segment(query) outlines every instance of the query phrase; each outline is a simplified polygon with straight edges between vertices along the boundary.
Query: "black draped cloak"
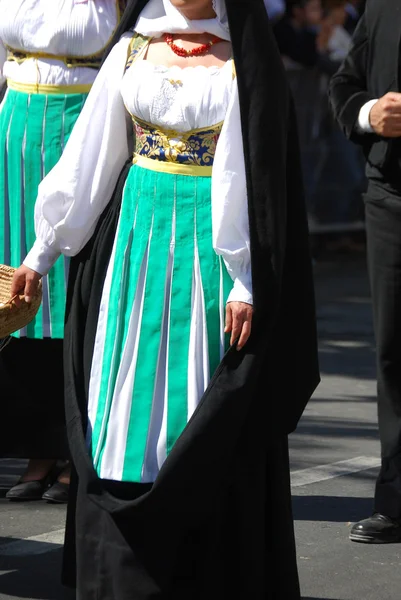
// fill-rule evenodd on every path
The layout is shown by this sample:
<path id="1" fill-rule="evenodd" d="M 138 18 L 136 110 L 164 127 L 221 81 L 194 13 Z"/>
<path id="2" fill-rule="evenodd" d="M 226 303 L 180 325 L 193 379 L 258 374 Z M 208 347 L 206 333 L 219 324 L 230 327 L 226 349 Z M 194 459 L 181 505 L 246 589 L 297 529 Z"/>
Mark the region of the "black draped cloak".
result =
<path id="1" fill-rule="evenodd" d="M 300 599 L 291 508 L 287 435 L 293 431 L 319 380 L 313 284 L 294 110 L 281 60 L 268 21 L 263 0 L 226 0 L 239 90 L 248 193 L 254 304 L 253 335 L 242 351 L 231 346 L 214 375 L 197 410 L 171 452 L 151 489 L 137 484 L 115 484 L 98 479 L 85 443 L 87 394 L 101 292 L 117 226 L 122 192 L 129 165 L 122 172 L 112 199 L 101 218 L 91 242 L 72 260 L 66 318 L 65 347 L 66 410 L 70 446 L 78 481 L 71 498 L 67 526 L 64 580 L 73 581 L 76 556 L 78 597 L 82 600 L 233 600 L 295 600 Z M 134 24 L 146 0 L 131 1 L 116 37 Z"/>

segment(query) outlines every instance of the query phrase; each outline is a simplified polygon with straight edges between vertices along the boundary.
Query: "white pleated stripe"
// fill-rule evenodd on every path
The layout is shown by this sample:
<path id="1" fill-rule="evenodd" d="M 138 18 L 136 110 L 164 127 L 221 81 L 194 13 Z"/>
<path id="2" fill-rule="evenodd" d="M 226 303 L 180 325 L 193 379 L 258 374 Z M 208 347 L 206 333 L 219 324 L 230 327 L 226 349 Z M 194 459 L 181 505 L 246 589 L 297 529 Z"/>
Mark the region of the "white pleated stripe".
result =
<path id="1" fill-rule="evenodd" d="M 5 177 L 4 182 L 5 194 L 4 198 L 5 204 L 4 208 L 5 224 L 6 231 L 4 241 L 5 243 L 4 252 L 5 260 L 4 258 L 5 264 L 10 265 L 11 261 L 11 252 L 10 241 L 11 241 L 9 203 L 10 202 L 8 186 L 8 152 L 9 148 L 10 134 L 11 124 L 14 116 L 15 104 L 14 105 L 10 117 L 6 137 L 5 159 L 4 168 L 4 175 Z M 8 90 L 5 96 L 4 102 L 8 94 Z"/>
<path id="2" fill-rule="evenodd" d="M 148 243 L 139 276 L 126 340 L 114 390 L 107 429 L 107 434 L 100 469 L 100 476 L 105 479 L 122 480 L 123 474 L 131 410 L 136 368 L 145 295 L 146 281 L 149 253 L 149 243 Z"/>
<path id="3" fill-rule="evenodd" d="M 167 317 L 166 353 L 165 374 L 165 380 L 164 393 L 162 397 L 163 401 L 163 416 L 159 438 L 156 443 L 157 453 L 157 466 L 159 471 L 167 457 L 167 446 L 168 424 L 168 400 L 169 378 L 169 364 L 170 356 L 169 349 L 170 343 L 171 315 L 170 308 L 171 304 L 172 288 L 172 281 L 170 281 L 169 309 Z M 169 267 L 171 271 L 170 279 L 172 279 L 172 275 L 174 268 L 174 257 L 176 237 L 176 223 L 177 201 L 177 186 L 175 181 L 174 190 L 174 198 L 171 239 L 169 261 Z M 148 481 L 142 481 L 148 483 L 154 481 L 158 473 L 152 474 L 148 473 Z"/>
<path id="4" fill-rule="evenodd" d="M 167 428 L 168 406 L 168 375 L 169 353 L 170 312 L 172 288 L 172 280 L 174 265 L 174 257 L 176 226 L 176 185 L 175 185 L 169 254 L 167 264 L 164 294 L 163 316 L 157 368 L 156 373 L 151 415 L 144 460 L 141 476 L 141 483 L 148 483 L 154 482 L 161 467 L 167 457 Z"/>
<path id="5" fill-rule="evenodd" d="M 225 266 L 223 260 L 221 256 L 219 256 L 220 272 L 220 296 L 219 300 L 220 306 L 220 359 L 222 359 L 225 353 L 225 332 L 226 304 L 226 299 L 224 296 L 224 274 Z"/>
<path id="6" fill-rule="evenodd" d="M 64 150 L 66 142 L 65 141 L 65 115 L 66 107 L 67 95 L 64 95 L 64 104 L 62 114 L 62 127 L 60 140 L 61 152 L 61 154 Z M 82 111 L 82 106 L 81 109 Z"/>
<path id="7" fill-rule="evenodd" d="M 42 308 L 42 325 L 44 337 L 52 337 L 52 326 L 50 312 L 50 291 L 47 276 L 43 278 L 44 282 L 44 292 Z M 42 129 L 41 165 L 41 179 L 42 181 L 46 174 L 45 167 L 46 153 L 45 142 L 45 138 L 47 118 L 48 102 L 48 97 L 46 96 Z"/>
<path id="8" fill-rule="evenodd" d="M 113 378 L 110 377 L 109 379 L 104 410 L 102 417 L 101 429 L 98 440 L 97 449 L 93 448 L 93 458 L 95 467 L 97 467 L 100 456 L 107 432 L 107 428 L 110 410 L 112 405 L 114 392 L 111 388 Z M 134 233 L 132 228 L 128 243 L 124 253 L 122 278 L 120 288 L 122 291 L 126 286 L 126 277 L 128 277 L 128 272 L 129 266 L 128 255 L 131 250 L 131 246 Z M 113 374 L 118 366 L 118 346 L 114 343 L 113 351 L 111 360 L 110 373 Z M 117 326 L 115 334 L 115 341 L 119 340 L 121 336 L 124 324 L 122 318 L 117 321 Z M 151 231 L 149 236 L 149 240 L 151 239 L 153 226 L 153 222 L 152 220 Z M 118 240 L 118 233 L 115 239 Z M 139 321 L 139 328 L 141 324 Z"/>
<path id="9" fill-rule="evenodd" d="M 174 249 L 172 243 L 170 247 L 167 267 L 164 297 L 163 316 L 157 368 L 156 374 L 151 416 L 148 433 L 147 443 L 141 477 L 142 483 L 149 483 L 154 481 L 161 467 L 167 456 L 167 430 L 168 398 L 167 394 L 168 386 L 168 370 L 170 318 L 171 295 L 172 289 L 172 277 L 174 257 Z"/>
<path id="10" fill-rule="evenodd" d="M 197 243 L 195 238 L 195 246 L 192 291 L 192 306 L 190 330 L 190 338 L 188 358 L 188 420 L 191 418 L 208 384 L 210 378 L 210 374 L 208 344 L 207 323 L 203 289 Z"/>
<path id="11" fill-rule="evenodd" d="M 26 134 L 27 120 L 30 103 L 30 97 L 28 97 L 25 118 L 25 126 L 22 143 L 20 158 L 20 219 L 19 230 L 20 238 L 19 242 L 20 246 L 20 255 L 18 259 L 18 265 L 21 265 L 26 255 L 26 243 L 25 210 L 25 172 L 24 165 L 26 145 Z M 18 331 L 18 337 L 25 337 L 27 334 L 27 328 L 25 327 Z"/>
<path id="12" fill-rule="evenodd" d="M 20 186 L 20 212 L 21 216 L 20 223 L 20 250 L 19 265 L 24 260 L 27 252 L 26 245 L 26 229 L 25 225 L 26 221 L 25 212 L 25 171 L 24 166 L 26 151 L 26 140 L 28 116 L 30 107 L 31 97 L 28 95 L 27 106 L 25 117 L 25 127 L 22 142 L 20 161 L 21 177 Z"/>
<path id="13" fill-rule="evenodd" d="M 42 303 L 43 317 L 42 321 L 43 333 L 44 338 L 48 338 L 51 337 L 52 331 L 51 332 L 50 309 L 50 293 L 48 281 L 48 277 L 47 276 L 42 279 Z"/>
<path id="14" fill-rule="evenodd" d="M 116 235 L 104 283 L 103 288 L 99 311 L 90 376 L 88 398 L 88 419 L 87 442 L 88 446 L 91 446 L 92 434 L 93 429 L 96 419 L 100 391 L 103 360 L 109 310 L 110 293 L 118 236 Z"/>

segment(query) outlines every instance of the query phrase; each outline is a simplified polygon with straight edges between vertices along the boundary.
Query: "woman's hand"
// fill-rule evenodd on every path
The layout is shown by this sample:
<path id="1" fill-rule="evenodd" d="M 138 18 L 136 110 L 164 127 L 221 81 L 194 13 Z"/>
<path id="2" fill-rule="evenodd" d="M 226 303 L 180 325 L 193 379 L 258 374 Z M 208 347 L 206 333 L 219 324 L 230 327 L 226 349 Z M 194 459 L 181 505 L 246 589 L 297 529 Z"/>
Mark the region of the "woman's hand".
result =
<path id="1" fill-rule="evenodd" d="M 226 307 L 226 322 L 225 333 L 231 332 L 230 344 L 232 345 L 238 338 L 237 351 L 241 350 L 249 339 L 251 332 L 251 326 L 253 313 L 253 309 L 252 305 L 242 302 L 233 301 L 235 302 L 229 302 Z"/>
<path id="2" fill-rule="evenodd" d="M 13 278 L 11 290 L 11 297 L 15 297 L 15 303 L 17 306 L 21 303 L 19 296 L 21 294 L 25 295 L 25 302 L 30 303 L 38 288 L 39 282 L 42 276 L 37 272 L 22 264 L 15 272 Z"/>

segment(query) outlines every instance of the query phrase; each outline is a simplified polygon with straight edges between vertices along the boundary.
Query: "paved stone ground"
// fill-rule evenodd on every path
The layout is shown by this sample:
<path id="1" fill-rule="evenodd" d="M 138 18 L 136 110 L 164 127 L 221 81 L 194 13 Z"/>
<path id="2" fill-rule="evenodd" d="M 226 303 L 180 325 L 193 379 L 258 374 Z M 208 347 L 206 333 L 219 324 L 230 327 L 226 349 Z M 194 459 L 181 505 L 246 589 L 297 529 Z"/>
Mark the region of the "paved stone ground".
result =
<path id="1" fill-rule="evenodd" d="M 379 454 L 376 419 L 374 349 L 369 294 L 363 256 L 321 263 L 316 268 L 322 383 L 308 407 L 298 430 L 291 438 L 293 494 L 300 575 L 304 600 L 401 600 L 401 545 L 371 546 L 355 544 L 348 541 L 350 523 L 371 513 L 371 501 Z M 59 583 L 62 534 L 66 509 L 40 503 L 17 505 L 8 503 L 3 499 L 5 490 L 18 476 L 24 464 L 14 461 L 0 461 L 0 600 L 22 599 L 53 600 L 73 599 L 73 594 L 62 589 Z"/>

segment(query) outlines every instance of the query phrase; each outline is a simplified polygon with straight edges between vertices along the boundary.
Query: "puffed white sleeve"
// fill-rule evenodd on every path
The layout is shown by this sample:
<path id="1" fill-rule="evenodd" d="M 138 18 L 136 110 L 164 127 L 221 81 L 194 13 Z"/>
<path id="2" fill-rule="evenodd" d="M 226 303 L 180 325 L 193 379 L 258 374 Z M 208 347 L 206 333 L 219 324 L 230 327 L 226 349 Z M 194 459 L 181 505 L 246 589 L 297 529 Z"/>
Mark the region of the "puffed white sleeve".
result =
<path id="1" fill-rule="evenodd" d="M 248 206 L 242 132 L 241 127 L 238 89 L 236 80 L 234 80 L 230 102 L 222 130 L 217 144 L 212 175 L 212 209 L 213 241 L 214 249 L 218 255 L 222 256 L 229 274 L 233 281 L 233 287 L 226 302 L 238 301 L 253 304 Z"/>
<path id="2" fill-rule="evenodd" d="M 35 223 L 36 241 L 23 263 L 43 275 L 47 274 L 61 253 L 70 256 L 76 255 L 91 237 L 100 216 L 111 196 L 122 168 L 129 155 L 128 124 L 128 116 L 120 91 L 120 87 L 125 68 L 129 43 L 132 35 L 125 35 L 113 49 L 99 73 L 59 161 L 40 184 L 35 209 Z"/>

